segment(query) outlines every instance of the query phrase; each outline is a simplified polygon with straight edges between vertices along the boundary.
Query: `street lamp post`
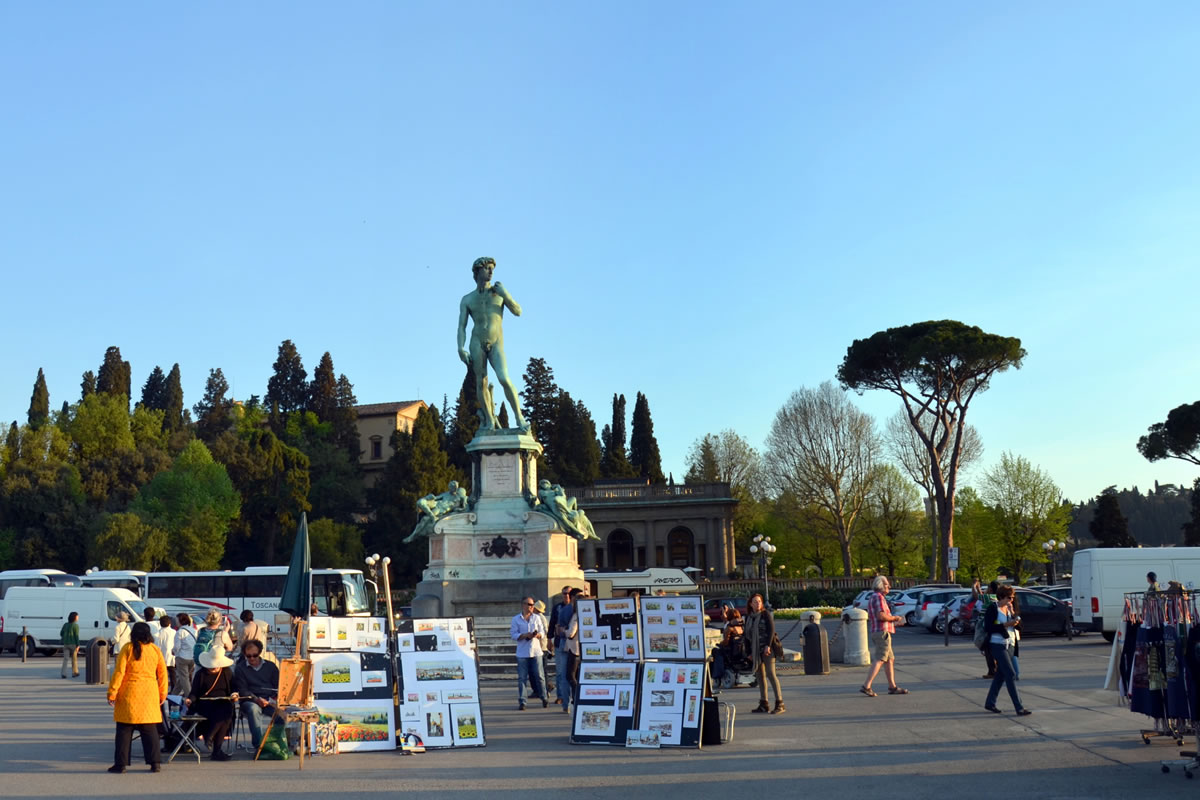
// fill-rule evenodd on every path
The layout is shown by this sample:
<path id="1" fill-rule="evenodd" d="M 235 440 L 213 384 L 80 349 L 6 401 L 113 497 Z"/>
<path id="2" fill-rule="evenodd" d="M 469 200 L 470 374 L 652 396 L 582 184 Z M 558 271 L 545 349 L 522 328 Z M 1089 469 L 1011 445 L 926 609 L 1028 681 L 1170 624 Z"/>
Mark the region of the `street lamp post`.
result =
<path id="1" fill-rule="evenodd" d="M 761 572 L 764 583 L 764 597 L 765 605 L 769 606 L 769 593 L 768 566 L 770 562 L 770 557 L 777 549 L 771 542 L 770 537 L 759 534 L 753 538 L 753 543 L 750 547 L 750 552 L 758 557 Z"/>
<path id="2" fill-rule="evenodd" d="M 1048 559 L 1047 566 L 1047 575 L 1048 585 L 1052 586 L 1055 585 L 1054 561 L 1057 553 L 1065 550 L 1067 546 L 1066 542 L 1051 539 L 1041 545 Z"/>
<path id="3" fill-rule="evenodd" d="M 385 626 L 388 638 L 388 653 L 392 668 L 392 678 L 393 700 L 398 700 L 398 684 L 397 680 L 398 672 L 397 655 L 396 651 L 397 641 L 391 594 L 389 573 L 390 557 L 381 557 L 376 553 L 366 558 L 366 564 L 376 576 L 382 578 L 387 619 Z"/>

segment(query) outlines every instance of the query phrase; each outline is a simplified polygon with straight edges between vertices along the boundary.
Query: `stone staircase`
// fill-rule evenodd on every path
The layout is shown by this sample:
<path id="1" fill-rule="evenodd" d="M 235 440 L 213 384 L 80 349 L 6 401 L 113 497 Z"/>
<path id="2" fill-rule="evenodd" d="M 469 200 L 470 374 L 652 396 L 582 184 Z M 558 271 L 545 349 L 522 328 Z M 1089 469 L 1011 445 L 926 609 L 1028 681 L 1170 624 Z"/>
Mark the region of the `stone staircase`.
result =
<path id="1" fill-rule="evenodd" d="M 516 644 L 510 637 L 511 616 L 476 616 L 473 621 L 479 660 L 480 680 L 517 679 L 515 656 Z"/>

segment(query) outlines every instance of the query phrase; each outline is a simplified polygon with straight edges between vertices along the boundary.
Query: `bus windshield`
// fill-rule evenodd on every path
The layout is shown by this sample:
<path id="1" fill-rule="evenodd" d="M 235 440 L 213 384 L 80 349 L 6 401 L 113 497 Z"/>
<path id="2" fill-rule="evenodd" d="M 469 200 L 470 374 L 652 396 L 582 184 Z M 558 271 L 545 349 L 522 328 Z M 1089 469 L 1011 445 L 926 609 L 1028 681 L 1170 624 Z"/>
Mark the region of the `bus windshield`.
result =
<path id="1" fill-rule="evenodd" d="M 361 614 L 370 612 L 365 585 L 364 576 L 360 573 L 347 573 L 342 575 L 346 604 L 346 615 L 353 615 Z"/>

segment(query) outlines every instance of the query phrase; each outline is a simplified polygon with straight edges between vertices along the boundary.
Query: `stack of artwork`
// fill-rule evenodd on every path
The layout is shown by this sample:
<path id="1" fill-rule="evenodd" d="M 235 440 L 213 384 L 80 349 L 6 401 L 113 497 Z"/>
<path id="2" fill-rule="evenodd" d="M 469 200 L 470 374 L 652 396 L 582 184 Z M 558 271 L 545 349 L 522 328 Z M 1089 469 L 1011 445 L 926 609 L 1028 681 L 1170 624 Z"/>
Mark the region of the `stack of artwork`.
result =
<path id="1" fill-rule="evenodd" d="M 336 730 L 338 752 L 395 749 L 394 709 L 389 675 L 390 669 L 384 617 L 312 617 L 308 629 L 309 652 L 313 667 L 313 685 L 318 716 L 317 729 L 329 732 Z"/>
<path id="2" fill-rule="evenodd" d="M 578 605 L 583 661 L 580 666 L 578 701 L 574 711 L 571 741 L 577 743 L 622 745 L 629 747 L 699 747 L 703 702 L 707 681 L 707 654 L 704 643 L 703 597 L 698 596 L 641 598 L 640 609 L 632 598 L 584 600 Z"/>
<path id="3" fill-rule="evenodd" d="M 699 660 L 708 657 L 705 645 L 703 599 L 699 596 L 681 597 L 652 597 L 641 600 L 642 632 L 645 648 L 646 658 Z"/>
<path id="4" fill-rule="evenodd" d="M 589 599 L 578 601 L 580 651 L 582 660 L 616 660 L 637 661 L 642 657 L 641 653 L 637 606 L 634 598 L 617 598 L 613 599 Z"/>
<path id="5" fill-rule="evenodd" d="M 629 662 L 584 662 L 580 664 L 578 698 L 574 711 L 572 741 L 579 743 L 624 743 L 628 731 L 633 728 L 635 720 L 638 664 Z"/>
<path id="6" fill-rule="evenodd" d="M 426 748 L 478 746 L 485 744 L 482 716 L 480 712 L 477 658 L 472 618 L 447 618 L 407 620 L 398 625 L 397 644 L 401 665 L 400 714 L 400 733 L 420 736 Z"/>

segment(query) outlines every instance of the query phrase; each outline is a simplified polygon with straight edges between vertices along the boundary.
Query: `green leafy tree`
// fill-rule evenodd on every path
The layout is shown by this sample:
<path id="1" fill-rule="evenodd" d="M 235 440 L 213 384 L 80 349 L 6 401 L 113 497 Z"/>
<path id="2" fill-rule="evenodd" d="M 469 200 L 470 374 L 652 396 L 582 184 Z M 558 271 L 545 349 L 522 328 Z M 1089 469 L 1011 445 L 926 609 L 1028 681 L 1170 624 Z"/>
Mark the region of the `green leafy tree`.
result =
<path id="1" fill-rule="evenodd" d="M 627 451 L 626 404 L 625 396 L 614 393 L 612 404 L 612 423 L 603 427 L 601 434 L 601 448 L 602 452 L 601 469 L 601 477 L 615 479 L 635 477 L 637 473 L 634 467 L 630 464 Z"/>
<path id="2" fill-rule="evenodd" d="M 131 395 L 131 370 L 129 362 L 122 359 L 119 347 L 112 346 L 107 349 L 96 379 L 96 391 L 114 396 L 124 396 L 127 406 Z"/>
<path id="3" fill-rule="evenodd" d="M 220 367 L 210 370 L 201 401 L 193 407 L 196 418 L 197 434 L 202 441 L 212 444 L 220 434 L 229 430 L 232 423 L 233 402 L 225 397 L 230 388 Z"/>
<path id="4" fill-rule="evenodd" d="M 326 518 L 319 518 L 310 522 L 308 526 L 310 541 L 311 562 L 315 566 L 326 568 L 339 568 L 362 563 L 365 556 L 362 530 L 356 525 L 336 522 Z"/>
<path id="5" fill-rule="evenodd" d="M 972 579 L 979 578 L 985 585 L 996 577 L 1001 558 L 996 518 L 973 487 L 963 486 L 958 492 L 955 523 L 956 545 L 959 549 L 959 572 L 968 576 Z"/>
<path id="6" fill-rule="evenodd" d="M 285 443 L 302 451 L 309 459 L 310 488 L 308 494 L 312 517 L 326 517 L 338 522 L 351 522 L 352 514 L 363 505 L 363 482 L 357 458 L 352 458 L 345 448 L 338 443 L 333 423 L 320 421 L 314 412 L 296 412 L 289 415 L 283 438 Z"/>
<path id="7" fill-rule="evenodd" d="M 309 385 L 307 381 L 307 373 L 302 364 L 301 358 L 292 340 L 285 340 L 279 345 L 277 358 L 273 366 L 273 373 L 268 382 L 268 386 L 264 401 L 267 408 L 276 410 L 282 414 L 306 408 L 309 398 Z"/>
<path id="8" fill-rule="evenodd" d="M 865 536 L 878 558 L 885 564 L 887 575 L 899 575 L 898 567 L 906 560 L 918 562 L 921 551 L 922 526 L 917 510 L 920 498 L 916 488 L 899 469 L 889 463 L 878 467 L 868 495 L 864 523 Z"/>
<path id="9" fill-rule="evenodd" d="M 728 483 L 733 497 L 737 502 L 733 512 L 733 523 L 735 538 L 740 547 L 748 547 L 749 540 L 759 527 L 766 511 L 762 501 L 766 494 L 766 484 L 761 454 L 733 429 L 726 429 L 717 434 L 708 434 L 694 444 L 689 459 L 688 483 Z M 697 482 L 696 477 L 705 478 Z"/>
<path id="10" fill-rule="evenodd" d="M 146 447 L 163 451 L 167 450 L 168 437 L 166 432 L 163 428 L 164 411 L 139 405 L 130 417 L 130 432 L 133 438 L 134 447 L 138 449 Z"/>
<path id="11" fill-rule="evenodd" d="M 167 533 L 168 549 L 162 557 L 170 569 L 213 570 L 220 566 L 231 524 L 238 516 L 241 500 L 224 466 L 216 462 L 207 447 L 200 440 L 192 440 L 182 450 L 169 469 L 158 474 L 144 487 L 130 509 L 150 528 L 158 528 Z"/>
<path id="12" fill-rule="evenodd" d="M 49 394 L 43 371 L 40 367 L 33 388 L 28 414 L 28 424 L 35 429 L 49 423 Z"/>
<path id="13" fill-rule="evenodd" d="M 792 493 L 802 505 L 814 505 L 825 513 L 818 518 L 829 525 L 841 548 L 844 576 L 853 575 L 851 551 L 859 520 L 876 477 L 876 459 L 881 446 L 872 418 L 855 407 L 843 393 L 827 380 L 817 389 L 798 389 L 777 413 L 767 440 L 766 466 L 776 484 Z"/>
<path id="14" fill-rule="evenodd" d="M 1058 488 L 1047 474 L 1022 457 L 1005 452 L 997 466 L 985 473 L 980 494 L 991 510 L 995 520 L 999 555 L 1003 564 L 1013 571 L 1013 580 L 1019 583 L 1027 573 L 1025 561 L 1044 561 L 1042 544 L 1051 539 L 1065 540 L 1070 516 L 1070 505 L 1064 501 Z"/>
<path id="15" fill-rule="evenodd" d="M 16 456 L 6 467 L 0 487 L 0 530 L 8 531 L 3 536 L 11 550 L 10 567 L 15 568 L 37 568 L 52 564 L 69 571 L 78 572 L 84 569 L 95 516 L 88 506 L 78 471 L 71 460 L 71 445 L 69 437 L 55 426 L 47 424 L 35 429 L 27 425 L 20 429 Z"/>
<path id="16" fill-rule="evenodd" d="M 173 566 L 168 556 L 169 547 L 167 531 L 146 523 L 135 513 L 129 511 L 107 515 L 94 543 L 92 557 L 89 561 L 103 569 L 157 571 Z"/>
<path id="17" fill-rule="evenodd" d="M 657 441 L 654 435 L 653 423 L 647 397 L 638 391 L 633 412 L 630 440 L 630 463 L 640 476 L 648 479 L 652 485 L 663 483 L 665 479 L 661 467 L 661 458 Z"/>
<path id="18" fill-rule="evenodd" d="M 1089 526 L 1089 533 L 1097 542 L 1099 547 L 1137 547 L 1137 542 L 1129 533 L 1128 521 L 1122 513 L 1115 487 L 1109 487 L 1099 496 L 1094 515 Z"/>
<path id="19" fill-rule="evenodd" d="M 864 340 L 854 340 L 837 372 L 842 386 L 860 392 L 870 389 L 889 391 L 901 398 L 907 418 L 927 450 L 941 533 L 938 557 L 942 579 L 950 579 L 945 555 L 953 543 L 954 501 L 963 443 L 963 428 L 969 406 L 977 394 L 986 390 L 993 375 L 1010 367 L 1019 368 L 1026 353 L 1017 338 L 999 336 L 951 319 L 913 324 L 881 331 Z"/>
<path id="20" fill-rule="evenodd" d="M 1200 465 L 1200 401 L 1194 403 L 1181 405 L 1170 411 L 1165 421 L 1150 426 L 1147 435 L 1140 438 L 1137 444 L 1138 449 L 1145 458 L 1152 462 L 1167 458 L 1173 458 L 1193 464 Z"/>
<path id="21" fill-rule="evenodd" d="M 314 413 L 321 422 L 332 422 L 338 409 L 338 385 L 331 355 L 327 350 L 322 356 L 313 375 L 307 408 Z"/>
<path id="22" fill-rule="evenodd" d="M 165 409 L 164 393 L 166 377 L 160 366 L 156 365 L 143 385 L 140 405 L 150 409 Z"/>

